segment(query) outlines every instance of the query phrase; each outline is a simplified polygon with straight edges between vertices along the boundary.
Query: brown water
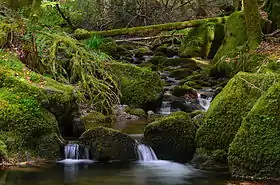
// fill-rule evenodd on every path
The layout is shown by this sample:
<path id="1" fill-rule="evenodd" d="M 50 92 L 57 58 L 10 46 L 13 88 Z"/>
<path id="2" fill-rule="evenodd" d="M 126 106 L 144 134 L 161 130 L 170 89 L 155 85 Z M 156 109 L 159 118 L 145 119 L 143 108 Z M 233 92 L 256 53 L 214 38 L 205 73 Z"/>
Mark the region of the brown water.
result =
<path id="1" fill-rule="evenodd" d="M 54 164 L 47 168 L 36 170 L 12 170 L 14 171 L 4 170 L 0 171 L 0 184 L 3 185 L 225 185 L 228 178 L 228 174 L 206 172 L 197 170 L 190 166 L 161 160 L 149 162 L 121 163 L 100 164 L 94 163 L 76 163 L 70 160 L 65 164 Z"/>

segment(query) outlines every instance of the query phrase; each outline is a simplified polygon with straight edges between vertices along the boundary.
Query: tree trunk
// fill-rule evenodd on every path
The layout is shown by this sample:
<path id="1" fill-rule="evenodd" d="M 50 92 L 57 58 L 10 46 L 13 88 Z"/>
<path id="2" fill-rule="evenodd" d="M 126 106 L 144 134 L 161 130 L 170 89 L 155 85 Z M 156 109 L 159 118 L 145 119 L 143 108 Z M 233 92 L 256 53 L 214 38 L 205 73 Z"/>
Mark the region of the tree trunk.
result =
<path id="1" fill-rule="evenodd" d="M 248 41 L 249 49 L 252 50 L 256 49 L 260 43 L 262 39 L 262 35 L 260 19 L 260 13 L 259 15 L 257 0 L 244 0 L 244 4 L 245 20 L 248 38 Z"/>
<path id="2" fill-rule="evenodd" d="M 278 0 L 267 0 L 265 4 L 265 7 L 264 7 L 267 12 L 269 16 L 269 20 L 271 20 L 273 25 L 272 26 L 274 30 L 276 29 L 280 29 L 280 1 Z"/>

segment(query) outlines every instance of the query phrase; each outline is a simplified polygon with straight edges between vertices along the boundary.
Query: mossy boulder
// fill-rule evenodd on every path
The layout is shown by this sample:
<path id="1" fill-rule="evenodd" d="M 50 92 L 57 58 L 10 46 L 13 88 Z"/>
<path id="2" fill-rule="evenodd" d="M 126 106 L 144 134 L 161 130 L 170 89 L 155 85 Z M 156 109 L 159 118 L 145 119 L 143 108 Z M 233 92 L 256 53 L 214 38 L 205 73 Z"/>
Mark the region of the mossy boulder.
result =
<path id="1" fill-rule="evenodd" d="M 176 112 L 168 116 L 151 123 L 145 128 L 144 135 L 145 141 L 152 147 L 159 158 L 162 159 L 172 160 L 179 161 L 187 161 L 192 159 L 195 148 L 195 134 L 197 127 L 191 120 L 188 114 L 184 112 Z"/>
<path id="2" fill-rule="evenodd" d="M 242 124 L 229 148 L 229 164 L 232 174 L 236 176 L 242 176 L 258 178 L 268 178 L 277 179 L 280 175 L 280 158 L 279 160 L 280 152 L 280 116 L 279 112 L 280 102 L 280 83 L 276 83 L 265 92 L 263 94 L 255 104 L 246 117 L 243 119 Z M 275 76 L 275 78 L 279 78 L 279 76 Z"/>
<path id="3" fill-rule="evenodd" d="M 191 69 L 185 68 L 179 68 L 181 69 L 176 69 L 172 71 L 171 71 L 169 76 L 174 78 L 178 80 L 185 78 L 190 75 L 191 75 L 193 71 Z"/>
<path id="4" fill-rule="evenodd" d="M 245 21 L 245 17 L 244 12 L 241 12 L 237 11 L 233 13 L 232 13 L 227 20 L 225 26 L 225 37 L 223 42 L 221 46 L 217 52 L 214 58 L 214 61 L 218 61 L 222 58 L 226 58 L 230 57 L 237 56 L 237 52 L 239 52 L 238 48 L 242 47 L 247 41 L 247 35 Z"/>
<path id="5" fill-rule="evenodd" d="M 195 90 L 191 87 L 187 85 L 182 85 L 180 86 L 175 86 L 172 90 L 172 94 L 175 96 L 183 96 L 187 94 L 194 94 L 197 98 L 197 94 Z"/>
<path id="6" fill-rule="evenodd" d="M 32 154 L 39 155 L 38 147 L 41 142 L 40 138 L 50 134 L 57 134 L 58 137 L 61 137 L 56 116 L 51 112 L 57 110 L 57 107 L 67 107 L 75 99 L 73 93 L 73 88 L 42 76 L 29 70 L 14 56 L 8 53 L 2 52 L 0 58 L 0 134 L 0 138 L 7 146 L 8 153 L 13 154 L 17 154 L 24 151 L 28 151 Z"/>
<path id="7" fill-rule="evenodd" d="M 137 116 L 141 119 L 145 119 L 147 116 L 146 112 L 142 109 L 140 108 L 136 108 L 126 107 L 125 110 L 125 112 L 129 113 L 129 114 Z"/>
<path id="8" fill-rule="evenodd" d="M 147 107 L 155 105 L 159 99 L 162 92 L 162 83 L 160 77 L 157 73 L 150 70 L 150 69 L 138 67 L 134 65 L 117 62 L 114 63 L 109 66 L 115 74 L 119 77 L 120 81 L 121 92 L 122 96 L 121 99 L 122 104 L 126 104 L 132 107 L 147 108 Z"/>
<path id="9" fill-rule="evenodd" d="M 199 69 L 198 68 L 198 66 L 197 66 L 195 61 L 193 59 L 189 58 L 165 58 L 160 65 L 164 67 L 169 66 L 174 66 L 172 67 L 181 66 L 187 68 L 191 70 Z"/>
<path id="10" fill-rule="evenodd" d="M 125 161 L 138 159 L 135 153 L 135 149 L 136 143 L 134 139 L 127 135 L 116 130 L 111 129 L 103 127 L 97 127 L 92 129 L 91 129 L 84 132 L 80 138 L 80 141 L 83 145 L 88 147 L 92 155 L 94 160 L 105 162 L 107 162 L 110 160 L 116 160 Z"/>
<path id="11" fill-rule="evenodd" d="M 209 57 L 213 57 L 218 49 L 222 43 L 224 35 L 223 26 L 222 24 L 211 23 L 207 23 L 200 26 L 189 31 L 187 35 L 182 42 L 181 46 L 179 49 L 179 54 L 180 56 L 189 57 L 201 57 L 205 58 Z"/>
<path id="12" fill-rule="evenodd" d="M 141 47 L 137 49 L 135 53 L 135 57 L 143 57 L 145 55 L 151 55 L 154 53 L 148 48 L 150 47 Z"/>
<path id="13" fill-rule="evenodd" d="M 196 140 L 198 148 L 203 148 L 211 151 L 219 149 L 223 150 L 227 153 L 228 148 L 234 137 L 240 127 L 242 119 L 246 116 L 261 95 L 263 91 L 267 90 L 270 86 L 276 80 L 275 75 L 269 74 L 253 74 L 240 72 L 232 78 L 224 88 L 215 98 L 212 102 L 210 107 L 207 112 L 205 116 L 204 122 L 198 130 L 196 134 Z"/>
<path id="14" fill-rule="evenodd" d="M 91 129 L 100 126 L 109 127 L 111 124 L 111 120 L 106 116 L 101 113 L 96 111 L 93 111 L 82 117 L 80 119 L 85 127 L 85 130 Z"/>

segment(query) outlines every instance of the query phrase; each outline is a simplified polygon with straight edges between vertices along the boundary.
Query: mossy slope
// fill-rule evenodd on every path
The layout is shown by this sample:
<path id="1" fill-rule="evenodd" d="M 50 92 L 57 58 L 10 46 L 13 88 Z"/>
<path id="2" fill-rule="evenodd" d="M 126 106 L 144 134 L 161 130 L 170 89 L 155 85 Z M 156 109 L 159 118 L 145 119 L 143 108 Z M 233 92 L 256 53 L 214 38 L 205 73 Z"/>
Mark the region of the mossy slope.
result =
<path id="1" fill-rule="evenodd" d="M 229 148 L 229 162 L 231 171 L 234 175 L 241 176 L 251 176 L 259 178 L 278 178 L 280 174 L 280 122 L 279 108 L 280 106 L 280 83 L 276 83 L 271 87 L 260 98 L 243 121 L 241 126 Z"/>
<path id="2" fill-rule="evenodd" d="M 197 127 L 191 120 L 188 114 L 184 112 L 175 112 L 169 116 L 161 119 L 157 121 L 150 123 L 145 129 L 144 134 L 145 140 L 154 150 L 157 155 L 160 159 L 166 159 L 180 161 L 187 161 L 191 159 L 193 155 L 195 148 L 195 142 L 194 140 Z"/>
<path id="3" fill-rule="evenodd" d="M 232 78 L 224 88 L 216 97 L 212 102 L 211 105 L 206 114 L 205 121 L 198 130 L 196 136 L 197 147 L 206 149 L 210 151 L 214 150 L 221 149 L 227 152 L 228 148 L 239 128 L 241 124 L 242 119 L 246 116 L 263 92 L 267 90 L 274 82 L 277 79 L 275 75 L 271 74 L 253 74 L 240 72 Z"/>
<path id="4" fill-rule="evenodd" d="M 1 52 L 0 63 L 0 126 L 1 134 L 0 139 L 5 143 L 10 154 L 17 154 L 25 151 L 29 151 L 33 154 L 37 155 L 41 152 L 39 145 L 46 138 L 53 134 L 57 136 L 59 143 L 61 140 L 56 117 L 49 110 L 53 111 L 58 109 L 53 105 L 62 105 L 67 104 L 73 100 L 73 88 L 69 86 L 63 85 L 53 80 L 44 77 L 36 73 L 30 71 L 14 56 L 7 53 Z M 58 144 L 52 147 L 59 147 Z"/>

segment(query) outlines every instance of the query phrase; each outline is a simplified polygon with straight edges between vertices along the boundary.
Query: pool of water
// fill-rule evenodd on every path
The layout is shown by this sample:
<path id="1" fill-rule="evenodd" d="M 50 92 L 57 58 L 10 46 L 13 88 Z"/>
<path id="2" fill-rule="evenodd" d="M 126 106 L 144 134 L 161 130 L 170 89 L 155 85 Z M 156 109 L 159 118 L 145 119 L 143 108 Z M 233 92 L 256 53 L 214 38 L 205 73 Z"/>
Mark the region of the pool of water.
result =
<path id="1" fill-rule="evenodd" d="M 89 161 L 85 161 L 84 163 L 79 163 L 70 160 L 64 163 L 54 164 L 43 168 L 30 170 L 31 169 L 19 170 L 4 170 L 0 171 L 0 185 L 225 185 L 228 178 L 227 174 L 208 172 L 197 170 L 190 166 L 172 162 L 159 160 L 157 161 L 126 163 L 116 163 L 103 164 L 93 163 Z"/>

